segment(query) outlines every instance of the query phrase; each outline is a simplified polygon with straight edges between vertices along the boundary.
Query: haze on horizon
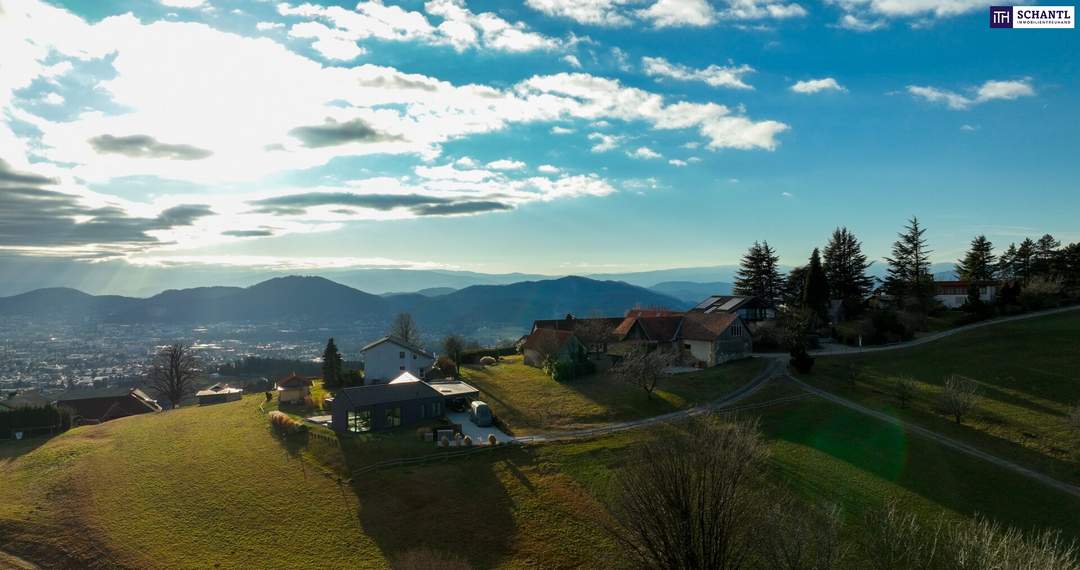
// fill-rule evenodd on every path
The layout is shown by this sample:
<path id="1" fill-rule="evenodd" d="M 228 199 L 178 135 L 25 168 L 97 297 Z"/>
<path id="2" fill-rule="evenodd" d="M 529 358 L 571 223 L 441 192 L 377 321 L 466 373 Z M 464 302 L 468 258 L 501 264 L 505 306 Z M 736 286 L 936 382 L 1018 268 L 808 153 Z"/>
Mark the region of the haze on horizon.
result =
<path id="1" fill-rule="evenodd" d="M 268 273 L 320 273 L 368 267 L 553 275 L 615 273 L 735 264 L 753 240 L 768 240 L 788 266 L 801 264 L 837 225 L 852 228 L 871 257 L 879 261 L 908 217 L 919 215 L 938 264 L 955 262 L 973 235 L 985 234 L 998 246 L 1047 233 L 1076 242 L 1080 78 L 1074 71 L 1075 31 L 989 30 L 985 3 L 724 1 L 682 0 L 611 2 L 436 0 L 330 5 L 183 0 L 137 3 L 0 0 L 0 275 L 21 291 L 59 279 L 68 285 L 136 280 L 145 289 L 168 289 L 177 270 L 249 280 Z"/>

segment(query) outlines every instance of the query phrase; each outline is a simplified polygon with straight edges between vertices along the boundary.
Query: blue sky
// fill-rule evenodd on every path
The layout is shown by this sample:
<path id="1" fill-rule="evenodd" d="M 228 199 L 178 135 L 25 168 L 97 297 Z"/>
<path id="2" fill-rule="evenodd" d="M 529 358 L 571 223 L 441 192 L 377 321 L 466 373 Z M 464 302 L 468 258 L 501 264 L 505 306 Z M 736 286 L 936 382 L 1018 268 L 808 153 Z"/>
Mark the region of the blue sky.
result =
<path id="1" fill-rule="evenodd" d="M 838 224 L 854 229 L 873 258 L 882 256 L 909 216 L 923 219 L 937 261 L 954 261 L 973 235 L 984 233 L 999 246 L 1049 232 L 1068 242 L 1080 239 L 1076 226 L 1080 104 L 1076 30 L 990 30 L 986 5 L 964 0 L 839 0 L 823 2 L 748 0 L 449 0 L 323 4 L 204 1 L 36 3 L 0 0 L 0 177 L 22 181 L 0 184 L 9 231 L 0 231 L 0 255 L 89 261 L 118 258 L 140 266 L 167 263 L 307 268 L 375 265 L 562 274 L 733 264 L 752 241 L 765 239 L 777 248 L 785 264 L 801 264 Z"/>

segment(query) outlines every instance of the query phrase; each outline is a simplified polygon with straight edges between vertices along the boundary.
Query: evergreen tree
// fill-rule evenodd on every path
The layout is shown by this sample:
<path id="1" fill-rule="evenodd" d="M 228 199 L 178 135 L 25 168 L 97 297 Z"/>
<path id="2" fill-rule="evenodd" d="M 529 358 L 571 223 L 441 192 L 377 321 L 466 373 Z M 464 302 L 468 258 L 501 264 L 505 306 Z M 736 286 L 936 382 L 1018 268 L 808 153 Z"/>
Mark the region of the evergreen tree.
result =
<path id="1" fill-rule="evenodd" d="M 983 235 L 978 235 L 971 241 L 970 248 L 963 259 L 959 261 L 954 269 L 959 279 L 975 282 L 993 280 L 996 266 L 996 258 L 993 252 L 993 244 Z"/>
<path id="2" fill-rule="evenodd" d="M 779 259 L 774 250 L 765 242 L 755 242 L 741 260 L 740 268 L 736 276 L 734 291 L 736 295 L 748 295 L 757 296 L 774 306 L 780 298 L 782 278 L 777 268 Z"/>
<path id="3" fill-rule="evenodd" d="M 828 322 L 829 288 L 829 283 L 821 262 L 819 250 L 814 248 L 807 268 L 805 285 L 803 289 L 803 306 L 822 322 Z"/>
<path id="4" fill-rule="evenodd" d="M 865 273 L 872 264 L 861 251 L 861 244 L 852 232 L 845 227 L 835 229 L 823 251 L 823 266 L 830 291 L 830 299 L 842 299 L 845 315 L 853 316 L 859 313 L 864 300 L 873 291 L 874 279 Z"/>
<path id="5" fill-rule="evenodd" d="M 1014 277 L 1025 283 L 1034 275 L 1035 254 L 1036 246 L 1035 242 L 1029 238 L 1025 238 L 1016 251 L 1014 259 Z"/>
<path id="6" fill-rule="evenodd" d="M 1061 242 L 1049 234 L 1045 234 L 1035 243 L 1032 269 L 1033 275 L 1037 275 L 1047 277 L 1052 277 L 1056 274 L 1058 253 L 1061 246 Z"/>
<path id="7" fill-rule="evenodd" d="M 782 302 L 785 306 L 792 307 L 799 307 L 803 305 L 804 289 L 806 285 L 807 266 L 800 266 L 790 270 L 783 282 L 781 297 Z"/>
<path id="8" fill-rule="evenodd" d="M 905 231 L 898 234 L 899 239 L 893 244 L 892 257 L 884 258 L 888 265 L 888 272 L 886 280 L 886 287 L 889 293 L 898 299 L 913 301 L 925 308 L 932 296 L 932 276 L 930 272 L 929 254 L 933 252 L 927 248 L 927 243 L 924 237 L 925 229 L 920 226 L 917 217 L 913 217 L 905 227 Z"/>
<path id="9" fill-rule="evenodd" d="M 1018 251 L 1015 243 L 1011 243 L 1007 249 L 1003 252 L 998 260 L 996 268 L 996 275 L 998 279 L 1008 281 L 1016 278 L 1016 262 Z"/>
<path id="10" fill-rule="evenodd" d="M 324 386 L 331 389 L 341 387 L 343 379 L 343 359 L 335 344 L 334 339 L 330 338 L 324 351 L 323 356 L 322 370 Z"/>

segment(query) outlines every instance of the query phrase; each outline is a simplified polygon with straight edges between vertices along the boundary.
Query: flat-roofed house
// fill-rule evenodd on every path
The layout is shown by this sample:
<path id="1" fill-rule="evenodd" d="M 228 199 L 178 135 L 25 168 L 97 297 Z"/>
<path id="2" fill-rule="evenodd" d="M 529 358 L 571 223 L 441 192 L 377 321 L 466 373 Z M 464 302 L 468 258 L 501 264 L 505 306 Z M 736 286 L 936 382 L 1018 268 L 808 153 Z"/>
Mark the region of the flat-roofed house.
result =
<path id="1" fill-rule="evenodd" d="M 974 286 L 978 290 L 980 302 L 991 303 L 995 301 L 1001 284 L 995 281 L 935 281 L 935 299 L 940 302 L 947 308 L 959 308 L 968 303 L 969 290 Z"/>
<path id="2" fill-rule="evenodd" d="M 441 417 L 444 412 L 444 395 L 427 383 L 419 380 L 403 381 L 344 388 L 338 391 L 332 403 L 332 430 L 341 433 L 357 433 L 391 429 Z"/>
<path id="3" fill-rule="evenodd" d="M 231 387 L 227 384 L 217 383 L 205 389 L 196 392 L 196 399 L 199 405 L 209 405 L 240 400 L 243 394 L 243 390 L 238 388 Z"/>

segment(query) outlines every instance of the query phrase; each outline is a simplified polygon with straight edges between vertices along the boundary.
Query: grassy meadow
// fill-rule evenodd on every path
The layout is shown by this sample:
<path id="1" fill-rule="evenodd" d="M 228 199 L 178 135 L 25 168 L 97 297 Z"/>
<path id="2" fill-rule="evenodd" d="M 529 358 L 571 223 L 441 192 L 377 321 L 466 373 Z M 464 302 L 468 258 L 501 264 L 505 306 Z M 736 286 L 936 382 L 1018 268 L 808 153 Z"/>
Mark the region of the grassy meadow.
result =
<path id="1" fill-rule="evenodd" d="M 987 451 L 1043 471 L 1060 479 L 1080 484 L 1080 434 L 1069 430 L 1064 420 L 1070 406 L 1080 402 L 1080 311 L 988 326 L 914 348 L 852 356 L 819 358 L 811 374 L 801 376 L 803 380 L 836 394 L 969 443 Z M 977 409 L 959 425 L 939 408 L 945 378 L 952 373 L 968 377 L 978 382 L 980 395 Z M 904 408 L 895 396 L 894 382 L 897 377 L 909 377 L 917 386 L 913 400 Z M 851 366 L 858 372 L 853 386 L 848 378 Z"/>
<path id="2" fill-rule="evenodd" d="M 462 366 L 462 379 L 479 388 L 485 400 L 499 417 L 518 435 L 541 431 L 586 428 L 608 423 L 658 415 L 719 399 L 748 382 L 763 370 L 765 362 L 760 359 L 747 359 L 700 371 L 668 377 L 661 380 L 650 399 L 642 389 L 619 381 L 605 374 L 596 374 L 566 382 L 556 382 L 541 369 L 525 365 L 521 356 L 511 356 L 503 359 L 495 366 Z"/>

